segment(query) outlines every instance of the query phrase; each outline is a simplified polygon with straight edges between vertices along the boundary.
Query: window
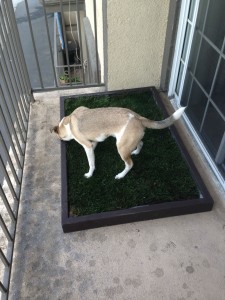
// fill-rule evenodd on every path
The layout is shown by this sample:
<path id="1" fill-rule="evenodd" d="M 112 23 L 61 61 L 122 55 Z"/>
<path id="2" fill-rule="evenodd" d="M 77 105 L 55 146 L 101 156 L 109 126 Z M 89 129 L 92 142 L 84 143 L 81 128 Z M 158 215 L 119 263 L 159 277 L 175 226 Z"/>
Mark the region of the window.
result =
<path id="1" fill-rule="evenodd" d="M 204 149 L 210 156 L 215 166 L 225 180 L 225 80 L 225 24 L 224 20 L 225 0 L 216 0 L 218 1 L 209 0 L 189 1 L 188 9 L 183 2 L 183 19 L 181 18 L 179 27 L 183 27 L 183 36 L 177 37 L 178 48 L 180 48 L 180 52 L 175 53 L 176 60 L 174 59 L 173 73 L 171 77 L 170 90 L 170 94 L 183 106 L 187 106 L 186 116 L 193 127 L 194 133 L 200 140 Z M 186 20 L 184 17 L 186 11 Z"/>

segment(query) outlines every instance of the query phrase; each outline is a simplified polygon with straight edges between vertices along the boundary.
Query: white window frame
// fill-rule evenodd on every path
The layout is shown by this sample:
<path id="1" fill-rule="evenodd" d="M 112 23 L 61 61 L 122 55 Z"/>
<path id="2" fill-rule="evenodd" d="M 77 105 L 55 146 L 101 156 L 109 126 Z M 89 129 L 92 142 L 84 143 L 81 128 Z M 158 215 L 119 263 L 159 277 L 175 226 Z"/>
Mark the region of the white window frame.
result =
<path id="1" fill-rule="evenodd" d="M 190 8 L 191 0 L 182 0 L 181 8 L 180 13 L 178 28 L 175 48 L 172 68 L 171 73 L 169 88 L 168 96 L 176 100 L 177 104 L 180 104 L 180 98 L 175 91 L 178 77 L 180 64 L 185 37 L 186 30 L 187 26 L 189 9 Z M 180 87 L 180 96 L 182 93 L 183 87 L 189 58 L 193 39 L 195 25 L 196 23 L 199 4 L 200 0 L 196 0 L 193 16 L 193 21 L 188 23 L 192 26 L 188 43 L 186 54 L 186 58 L 184 62 L 184 67 L 183 74 Z"/>
<path id="2" fill-rule="evenodd" d="M 171 100 L 172 105 L 176 108 L 181 106 L 180 102 L 187 70 L 188 63 L 190 55 L 193 38 L 194 34 L 194 30 L 196 23 L 199 6 L 200 0 L 196 0 L 194 9 L 193 18 L 191 24 L 188 19 L 188 15 L 191 2 L 191 0 L 182 0 L 177 35 L 173 61 L 170 79 L 169 86 L 168 95 Z M 193 136 L 204 155 L 209 164 L 209 165 L 221 184 L 225 189 L 225 181 L 205 146 L 202 142 L 200 138 L 186 114 L 184 112 L 184 119 Z M 176 86 L 178 78 L 181 59 L 183 47 L 185 40 L 185 35 L 187 26 L 187 22 L 192 25 L 191 29 L 187 49 L 185 61 L 183 61 L 184 67 L 180 85 L 179 96 L 176 92 Z"/>

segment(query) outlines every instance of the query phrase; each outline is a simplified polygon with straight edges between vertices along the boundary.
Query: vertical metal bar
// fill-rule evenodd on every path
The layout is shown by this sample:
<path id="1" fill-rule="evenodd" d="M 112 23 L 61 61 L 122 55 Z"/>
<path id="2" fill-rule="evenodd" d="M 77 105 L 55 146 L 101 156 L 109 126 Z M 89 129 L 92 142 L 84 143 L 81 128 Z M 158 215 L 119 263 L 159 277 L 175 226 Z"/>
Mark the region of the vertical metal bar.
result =
<path id="1" fill-rule="evenodd" d="M 8 291 L 2 283 L 0 280 L 0 291 L 5 294 L 8 292 Z"/>
<path id="2" fill-rule="evenodd" d="M 1 184 L 0 187 L 0 195 L 4 203 L 6 209 L 12 221 L 14 222 L 16 221 L 16 217 L 13 212 L 9 203 L 3 189 L 2 188 Z"/>
<path id="3" fill-rule="evenodd" d="M 6 169 L 3 161 L 1 155 L 0 156 L 0 170 L 3 171 L 3 175 L 5 179 L 7 182 L 9 188 L 14 199 L 16 199 L 18 202 L 18 198 L 14 188 L 11 181 Z"/>
<path id="4" fill-rule="evenodd" d="M 21 182 L 20 182 L 15 170 L 15 169 L 10 156 L 6 145 L 1 132 L 0 133 L 0 145 L 2 145 L 4 149 L 5 154 L 7 158 L 7 160 L 10 166 L 10 168 L 12 172 L 14 178 L 17 184 L 20 185 Z"/>
<path id="5" fill-rule="evenodd" d="M 2 25 L 0 29 L 0 35 L 2 38 L 2 42 L 3 46 L 2 49 L 4 49 L 3 53 L 5 53 L 8 58 L 9 63 L 8 65 L 10 69 L 11 70 L 10 75 L 12 78 L 13 85 L 15 85 L 15 91 L 16 89 L 18 95 L 22 95 L 21 88 L 19 82 L 19 78 L 17 69 L 18 67 L 18 60 L 14 55 L 14 54 L 11 49 L 15 49 L 15 45 L 13 45 L 12 31 L 9 27 L 9 23 L 7 23 L 8 28 L 8 32 L 7 32 L 5 23 L 4 18 L 1 7 L 0 8 L 0 17 L 2 21 L 1 24 Z M 3 7 L 3 12 L 6 19 L 6 12 L 4 14 L 4 9 Z M 25 110 L 27 110 L 27 108 L 25 105 Z M 7 37 L 7 41 L 6 43 L 6 39 Z"/>
<path id="6" fill-rule="evenodd" d="M 9 262 L 1 249 L 0 247 L 0 257 L 3 263 L 6 267 L 9 267 L 10 266 L 10 262 Z"/>
<path id="7" fill-rule="evenodd" d="M 82 39 L 81 32 L 81 28 L 80 15 L 80 11 L 78 5 L 78 0 L 76 0 L 77 14 L 78 31 L 79 39 L 80 51 L 81 63 L 82 67 L 83 79 L 83 83 L 85 86 L 85 79 L 84 66 L 83 51 Z"/>
<path id="8" fill-rule="evenodd" d="M 31 86 L 19 37 L 12 2 L 12 0 L 0 0 L 0 60 L 0 124 L 1 122 L 0 134 L 1 154 L 4 155 L 4 163 L 1 155 L 0 158 L 0 172 L 5 181 L 7 192 L 10 191 L 9 197 L 4 188 L 0 184 L 0 197 L 5 210 L 7 214 L 7 221 L 10 216 L 10 224 L 4 220 L 2 215 L 0 215 L 0 225 L 6 237 L 11 243 L 8 243 L 7 253 L 9 253 L 10 259 L 0 248 L 0 258 L 5 266 L 5 274 L 4 281 L 0 280 L 0 289 L 3 299 L 8 299 L 8 295 L 10 282 L 10 278 L 13 255 L 14 241 L 19 205 L 19 197 L 21 190 L 21 180 L 22 176 L 18 175 L 17 166 L 23 171 L 25 145 L 25 141 L 27 134 L 27 125 L 26 121 L 28 118 L 30 101 L 33 100 Z M 10 198 L 14 198 L 14 202 L 9 201 Z M 10 147 L 13 153 L 9 152 Z"/>
<path id="9" fill-rule="evenodd" d="M 11 73 L 13 78 L 12 83 L 13 81 L 13 85 L 16 85 L 16 89 L 20 91 L 21 92 L 17 94 L 22 96 L 21 87 L 20 89 L 19 79 L 21 75 L 21 79 L 22 78 L 24 77 L 20 74 L 20 76 L 18 75 L 17 70 L 20 64 L 19 65 L 18 57 L 16 57 L 17 51 L 13 51 L 15 52 L 13 53 L 12 49 L 17 49 L 16 45 L 14 43 L 14 39 L 16 39 L 12 37 L 13 30 L 11 30 L 10 26 L 10 22 L 7 17 L 7 14 L 6 9 L 4 5 L 2 5 L 2 10 L 0 6 L 0 16 L 2 20 L 1 24 L 2 26 L 0 27 L 2 27 L 0 35 L 2 36 L 3 52 L 4 53 L 6 53 L 9 62 L 10 70 L 14 70 Z M 25 105 L 25 109 L 27 110 L 27 108 Z M 2 11 L 3 9 L 3 13 L 2 15 Z M 23 109 L 22 112 L 23 114 Z"/>
<path id="10" fill-rule="evenodd" d="M 13 241 L 13 237 L 12 236 L 7 228 L 7 226 L 6 226 L 4 221 L 0 213 L 0 225 L 2 228 L 3 232 L 4 232 L 6 237 L 7 237 L 8 240 L 12 242 Z"/>
<path id="11" fill-rule="evenodd" d="M 12 22 L 15 18 L 15 14 L 10 13 L 10 10 L 8 6 L 9 1 L 5 2 L 5 7 L 3 4 L 3 8 L 6 24 L 6 25 L 10 34 L 8 35 L 6 34 L 6 35 L 8 39 L 9 43 L 8 51 L 10 51 L 10 56 L 14 61 L 13 60 L 13 65 L 16 70 L 17 74 L 16 75 L 20 92 L 20 96 L 24 99 L 24 101 L 21 99 L 26 112 L 28 111 L 28 108 L 26 100 L 25 93 L 23 92 L 24 88 L 26 90 L 25 84 L 24 81 L 24 75 L 22 72 L 22 66 L 19 55 L 18 55 L 17 51 L 12 52 L 14 51 L 11 49 L 19 49 L 17 42 L 16 34 L 15 34 L 13 26 L 12 27 L 13 22 Z M 5 32 L 5 33 L 7 32 L 4 26 Z M 22 78 L 19 80 L 20 76 Z"/>
<path id="12" fill-rule="evenodd" d="M 94 24 L 95 40 L 96 56 L 96 62 L 97 76 L 98 84 L 100 84 L 99 68 L 99 64 L 98 49 L 97 31 L 97 24 L 96 9 L 96 0 L 93 0 L 94 14 Z"/>
<path id="13" fill-rule="evenodd" d="M 10 70 L 8 70 L 8 67 L 5 61 L 6 61 L 5 55 L 3 52 L 1 45 L 0 46 L 0 54 L 3 59 L 2 60 L 2 65 L 0 70 L 0 74 L 4 77 L 3 79 L 5 87 L 7 87 L 8 91 L 8 93 L 7 94 L 11 96 L 11 102 L 14 106 L 20 118 L 19 120 L 21 125 L 19 127 L 20 131 L 25 130 L 24 124 L 23 120 L 27 118 L 26 117 L 24 111 L 20 109 L 19 105 L 17 100 L 19 96 L 19 92 L 17 90 L 17 94 L 15 93 L 14 86 L 12 78 L 14 76 Z M 4 42 L 3 44 L 3 49 L 4 47 Z M 22 111 L 23 117 L 21 114 Z"/>
<path id="14" fill-rule="evenodd" d="M 7 132 L 7 136 L 10 140 L 12 144 L 13 148 L 11 149 L 15 148 L 13 141 L 11 137 L 11 134 L 5 117 L 1 106 L 0 107 L 0 116 L 3 121 L 3 122 L 5 125 L 6 130 Z M 13 125 L 10 114 L 9 113 L 10 119 L 9 117 L 11 124 L 11 129 L 12 129 L 16 144 L 17 147 L 21 156 L 25 155 L 24 154 L 23 152 L 19 141 L 14 127 L 13 126 Z"/>
<path id="15" fill-rule="evenodd" d="M 18 38 L 13 27 L 13 20 L 15 20 L 15 16 L 14 11 L 12 6 L 10 11 L 9 5 L 11 2 L 11 0 L 7 1 L 4 0 L 5 8 L 6 11 L 5 16 L 6 24 L 8 27 L 10 32 L 10 36 L 8 36 L 12 38 L 8 38 L 10 44 L 9 48 L 12 53 L 12 49 L 17 49 L 17 51 L 14 51 L 14 55 L 11 56 L 15 58 L 14 62 L 18 75 L 17 73 L 18 80 L 19 78 L 21 79 L 17 81 L 19 86 L 21 91 L 22 91 L 21 96 L 24 100 L 25 101 L 21 101 L 28 112 L 28 105 L 26 99 L 26 87 L 25 76 L 23 72 L 23 64 L 21 60 L 19 55 L 20 49 L 17 42 Z"/>
<path id="16" fill-rule="evenodd" d="M 62 25 L 63 31 L 64 40 L 66 55 L 66 61 L 68 69 L 68 72 L 70 84 L 71 87 L 71 75 L 69 62 L 68 47 L 67 39 L 66 35 L 65 24 L 64 16 L 63 12 L 64 13 L 62 0 L 60 0 L 60 9 L 62 21 Z"/>
<path id="17" fill-rule="evenodd" d="M 56 73 L 54 65 L 54 61 L 52 48 L 51 43 L 49 29 L 47 18 L 45 3 L 45 0 L 42 0 L 44 13 L 45 20 L 47 33 L 48 41 L 50 52 L 51 62 L 54 75 L 54 76 L 56 87 L 58 87 L 58 85 Z"/>
<path id="18" fill-rule="evenodd" d="M 17 125 L 18 129 L 18 131 L 23 142 L 24 142 L 24 138 L 20 124 L 21 122 L 24 131 L 25 131 L 25 127 L 24 127 L 23 120 L 18 107 L 18 103 L 13 100 L 15 96 L 10 93 L 13 91 L 12 86 L 8 87 L 8 83 L 10 83 L 10 78 L 7 84 L 7 78 L 8 80 L 9 76 L 6 71 L 4 73 L 0 64 L 0 74 L 2 81 L 4 85 L 3 88 L 5 88 L 5 92 L 3 89 L 3 93 L 6 93 L 10 100 L 11 106 L 15 117 L 15 121 Z M 0 48 L 0 55 L 1 53 L 1 46 Z M 15 104 L 17 107 L 17 109 L 15 109 Z M 4 95 L 3 98 L 5 98 Z M 20 122 L 19 124 L 19 119 L 20 121 Z M 18 117 L 17 115 L 18 113 Z M 5 65 L 5 62 L 4 63 Z"/>
<path id="19" fill-rule="evenodd" d="M 26 97 L 28 103 L 28 107 L 30 101 L 34 101 L 32 94 L 32 92 L 30 80 L 28 72 L 26 65 L 26 63 L 23 51 L 22 50 L 22 45 L 19 36 L 20 36 L 19 33 L 16 21 L 14 10 L 12 3 L 12 0 L 11 0 L 7 2 L 11 9 L 12 15 L 11 19 L 10 19 L 13 29 L 17 46 L 17 51 L 16 51 L 20 59 L 20 63 L 19 65 L 21 68 L 21 73 L 23 74 L 22 79 L 23 82 L 25 87 L 26 93 L 27 94 Z M 27 98 L 28 96 L 28 100 Z"/>
<path id="20" fill-rule="evenodd" d="M 37 66 L 39 78 L 41 85 L 42 88 L 44 88 L 43 82 L 41 74 L 39 61 L 36 47 L 33 31 L 31 21 L 27 0 L 25 0 L 26 13 L 27 13 L 28 22 L 31 36 L 32 44 L 34 50 L 35 58 Z"/>

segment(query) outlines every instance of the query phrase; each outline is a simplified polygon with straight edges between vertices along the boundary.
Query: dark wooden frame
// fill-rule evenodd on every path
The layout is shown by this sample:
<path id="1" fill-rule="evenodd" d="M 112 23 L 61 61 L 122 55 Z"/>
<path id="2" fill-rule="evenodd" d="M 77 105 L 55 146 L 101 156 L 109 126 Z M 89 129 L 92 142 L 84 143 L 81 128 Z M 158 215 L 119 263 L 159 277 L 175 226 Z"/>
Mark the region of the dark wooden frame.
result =
<path id="1" fill-rule="evenodd" d="M 200 175 L 182 141 L 174 125 L 170 129 L 189 167 L 198 187 L 201 192 L 201 198 L 196 199 L 165 202 L 160 204 L 152 204 L 134 207 L 127 209 L 123 209 L 114 211 L 98 213 L 89 215 L 73 217 L 69 216 L 69 208 L 67 196 L 67 178 L 66 155 L 66 147 L 65 142 L 61 142 L 61 199 L 62 213 L 61 217 L 63 230 L 65 233 L 87 229 L 113 225 L 146 220 L 189 214 L 210 211 L 213 206 L 213 201 Z M 148 91 L 152 93 L 158 105 L 162 110 L 166 118 L 168 114 L 158 93 L 154 87 L 137 89 L 90 94 L 84 96 L 95 96 L 119 94 L 126 92 Z M 70 98 L 75 98 L 79 96 L 61 97 L 60 110 L 61 119 L 64 116 L 64 100 Z"/>

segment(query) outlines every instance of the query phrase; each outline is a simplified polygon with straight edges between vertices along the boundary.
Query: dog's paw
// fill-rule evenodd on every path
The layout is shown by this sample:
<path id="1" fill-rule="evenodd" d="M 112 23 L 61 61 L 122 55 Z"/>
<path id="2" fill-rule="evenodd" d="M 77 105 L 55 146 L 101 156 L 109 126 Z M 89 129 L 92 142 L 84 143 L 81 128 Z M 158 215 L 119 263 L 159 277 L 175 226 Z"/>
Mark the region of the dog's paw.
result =
<path id="1" fill-rule="evenodd" d="M 84 174 L 85 179 L 86 178 L 90 178 L 92 175 L 92 173 L 88 173 L 90 172 Z"/>
<path id="2" fill-rule="evenodd" d="M 136 151 L 135 149 L 132 153 L 131 151 L 131 155 L 138 155 L 140 151 L 139 152 L 137 148 Z"/>
<path id="3" fill-rule="evenodd" d="M 124 177 L 123 175 L 119 174 L 118 173 L 115 177 L 115 179 L 120 179 Z"/>

